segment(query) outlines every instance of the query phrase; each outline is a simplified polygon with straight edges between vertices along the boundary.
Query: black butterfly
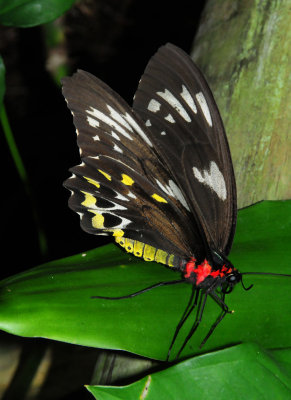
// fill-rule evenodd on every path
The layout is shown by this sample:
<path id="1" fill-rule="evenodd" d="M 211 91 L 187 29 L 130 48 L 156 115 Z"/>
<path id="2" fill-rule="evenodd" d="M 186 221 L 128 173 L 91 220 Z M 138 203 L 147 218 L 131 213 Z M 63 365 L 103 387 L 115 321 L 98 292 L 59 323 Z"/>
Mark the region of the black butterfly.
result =
<path id="1" fill-rule="evenodd" d="M 113 235 L 117 243 L 127 251 L 147 261 L 156 261 L 182 273 L 183 280 L 159 283 L 153 287 L 187 281 L 193 285 L 192 296 L 176 330 L 170 350 L 181 327 L 197 304 L 199 305 L 194 325 L 179 353 L 196 330 L 201 320 L 207 296 L 211 295 L 222 308 L 221 313 L 203 342 L 204 343 L 229 310 L 224 301 L 225 294 L 230 292 L 235 284 L 241 280 L 241 274 L 227 259 L 232 243 L 237 219 L 236 186 L 230 152 L 221 117 L 211 92 L 202 74 L 187 54 L 172 44 L 167 44 L 159 49 L 149 62 L 136 91 L 132 110 L 112 89 L 88 72 L 79 71 L 71 77 L 63 79 L 63 92 L 74 118 L 82 163 L 70 170 L 73 175 L 63 183 L 72 193 L 68 205 L 81 216 L 81 227 L 91 234 Z M 122 298 L 139 294 L 147 289 Z M 204 301 L 198 299 L 201 294 Z"/>

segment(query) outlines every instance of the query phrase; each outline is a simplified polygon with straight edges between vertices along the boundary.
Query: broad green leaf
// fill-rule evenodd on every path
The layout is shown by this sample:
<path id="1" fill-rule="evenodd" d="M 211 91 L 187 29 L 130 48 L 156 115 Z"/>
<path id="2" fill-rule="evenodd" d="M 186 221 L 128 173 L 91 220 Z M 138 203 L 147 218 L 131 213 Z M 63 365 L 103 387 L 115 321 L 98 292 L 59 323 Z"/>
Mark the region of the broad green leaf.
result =
<path id="1" fill-rule="evenodd" d="M 112 244 L 89 252 L 64 259 L 51 262 L 5 280 L 0 284 L 0 328 L 8 332 L 24 336 L 39 336 L 82 345 L 125 350 L 145 356 L 160 359 L 165 359 L 176 326 L 188 301 L 191 291 L 191 286 L 185 283 L 177 285 L 157 288 L 134 298 L 119 300 L 111 300 L 91 299 L 92 295 L 115 296 L 126 295 L 158 282 L 180 279 L 178 274 L 156 263 L 147 263 L 127 254 Z M 199 345 L 220 312 L 218 305 L 210 298 L 207 302 L 201 325 L 181 356 L 209 351 L 240 342 L 256 342 L 267 348 L 276 348 L 291 347 L 291 299 L 289 295 L 291 284 L 291 278 L 261 275 L 244 277 L 244 284 L 247 286 L 253 283 L 254 287 L 246 293 L 240 284 L 226 298 L 226 302 L 235 313 L 226 316 L 203 348 L 199 350 Z M 271 202 L 267 201 L 239 211 L 237 232 L 230 259 L 240 271 L 256 271 L 290 273 L 291 257 L 290 247 L 291 233 L 291 201 Z M 176 354 L 193 323 L 195 313 L 187 322 L 180 333 L 173 351 L 172 356 Z"/>
<path id="2" fill-rule="evenodd" d="M 165 370 L 147 376 L 139 381 L 127 386 L 119 387 L 87 386 L 88 390 L 99 400 L 133 400 L 138 399 L 157 400 L 181 400 L 188 399 L 195 400 L 214 399 L 218 400 L 223 399 L 239 400 L 243 399 L 254 400 L 262 400 L 287 399 L 291 398 L 291 349 L 267 351 L 257 345 L 251 344 L 243 344 L 209 354 L 199 356 L 180 363 Z"/>
<path id="3" fill-rule="evenodd" d="M 49 22 L 57 18 L 70 8 L 75 1 L 76 0 L 4 0 L 0 0 L 0 23 L 4 25 L 22 27 L 31 27 Z"/>

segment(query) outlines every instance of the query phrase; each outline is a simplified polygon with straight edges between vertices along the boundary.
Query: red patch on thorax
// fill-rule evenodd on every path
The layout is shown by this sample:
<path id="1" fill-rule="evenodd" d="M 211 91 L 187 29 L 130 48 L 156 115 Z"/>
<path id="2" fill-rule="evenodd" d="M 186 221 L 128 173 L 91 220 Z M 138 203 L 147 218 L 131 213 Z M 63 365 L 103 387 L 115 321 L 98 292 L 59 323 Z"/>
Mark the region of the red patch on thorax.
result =
<path id="1" fill-rule="evenodd" d="M 214 277 L 212 278 L 222 277 L 226 275 L 231 272 L 231 268 L 227 268 L 224 264 L 221 269 L 213 271 L 211 266 L 206 259 L 200 264 L 201 265 L 196 266 L 196 259 L 192 257 L 188 263 L 186 264 L 184 276 L 186 278 L 190 278 L 193 272 L 196 276 L 196 285 L 199 285 L 201 283 L 209 276 Z"/>
<path id="2" fill-rule="evenodd" d="M 184 277 L 186 278 L 190 278 L 191 273 L 194 272 L 195 268 L 196 259 L 193 256 L 187 264 L 186 264 Z"/>
<path id="3" fill-rule="evenodd" d="M 196 275 L 196 285 L 198 285 L 202 282 L 203 282 L 206 277 L 210 275 L 211 275 L 212 269 L 212 268 L 206 259 L 201 264 L 197 266 L 197 268 L 193 271 Z"/>

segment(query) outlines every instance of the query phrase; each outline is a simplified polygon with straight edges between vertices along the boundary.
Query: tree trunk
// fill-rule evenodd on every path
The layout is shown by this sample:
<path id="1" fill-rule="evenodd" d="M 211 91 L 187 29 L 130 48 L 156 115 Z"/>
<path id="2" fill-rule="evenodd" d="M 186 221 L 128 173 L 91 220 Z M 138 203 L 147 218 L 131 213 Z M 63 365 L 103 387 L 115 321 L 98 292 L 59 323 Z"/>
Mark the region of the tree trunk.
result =
<path id="1" fill-rule="evenodd" d="M 267 1 L 251 0 L 224 0 L 218 1 L 208 0 L 202 18 L 195 40 L 192 55 L 195 60 L 206 75 L 213 91 L 223 119 L 230 144 L 237 183 L 239 208 L 264 199 L 286 199 L 291 197 L 290 173 L 291 169 L 291 157 L 289 156 L 291 144 L 289 131 L 291 124 L 291 76 L 290 71 L 291 59 L 290 0 Z"/>

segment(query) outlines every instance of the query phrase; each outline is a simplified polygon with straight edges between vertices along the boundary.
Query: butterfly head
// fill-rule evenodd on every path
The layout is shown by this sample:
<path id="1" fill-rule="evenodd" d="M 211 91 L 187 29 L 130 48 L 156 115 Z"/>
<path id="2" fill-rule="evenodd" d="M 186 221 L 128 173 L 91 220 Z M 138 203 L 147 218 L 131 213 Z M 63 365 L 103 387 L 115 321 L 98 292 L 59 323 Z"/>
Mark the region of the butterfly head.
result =
<path id="1" fill-rule="evenodd" d="M 233 288 L 237 283 L 241 282 L 242 278 L 241 274 L 237 269 L 233 268 L 231 272 L 225 276 L 225 285 L 222 290 L 224 294 L 230 293 L 233 289 Z"/>

